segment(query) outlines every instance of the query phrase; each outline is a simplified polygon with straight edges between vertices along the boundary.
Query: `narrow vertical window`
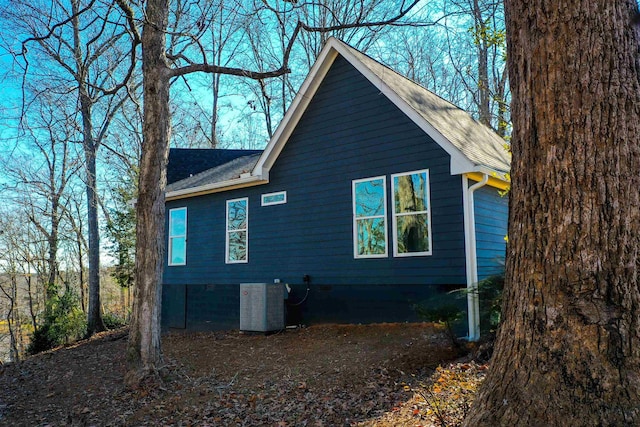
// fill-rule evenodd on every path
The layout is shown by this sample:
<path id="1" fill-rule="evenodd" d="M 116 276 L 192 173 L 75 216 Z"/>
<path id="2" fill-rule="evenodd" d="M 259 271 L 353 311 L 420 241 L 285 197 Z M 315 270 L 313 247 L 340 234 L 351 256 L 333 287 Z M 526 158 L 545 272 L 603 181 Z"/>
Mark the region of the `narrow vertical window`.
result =
<path id="1" fill-rule="evenodd" d="M 382 257 L 387 257 L 386 199 L 386 178 L 383 176 L 353 181 L 354 254 L 355 258 Z"/>
<path id="2" fill-rule="evenodd" d="M 248 260 L 248 198 L 229 200 L 226 204 L 226 263 L 246 263 Z"/>
<path id="3" fill-rule="evenodd" d="M 186 265 L 186 246 L 187 224 L 187 207 L 182 207 L 184 208 L 169 209 L 168 255 L 168 264 L 171 266 Z"/>
<path id="4" fill-rule="evenodd" d="M 432 255 L 431 244 L 430 209 L 429 194 L 429 179 L 428 170 L 423 170 L 392 175 L 393 210 L 393 231 L 394 257 Z"/>

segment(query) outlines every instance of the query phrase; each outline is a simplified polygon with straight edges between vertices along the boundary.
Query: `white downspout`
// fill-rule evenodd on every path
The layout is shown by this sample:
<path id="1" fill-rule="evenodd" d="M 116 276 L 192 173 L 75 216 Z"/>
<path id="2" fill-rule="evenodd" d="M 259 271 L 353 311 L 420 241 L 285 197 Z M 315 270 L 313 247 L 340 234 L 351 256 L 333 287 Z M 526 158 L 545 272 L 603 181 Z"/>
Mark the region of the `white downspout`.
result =
<path id="1" fill-rule="evenodd" d="M 480 337 L 479 302 L 477 288 L 478 279 L 476 241 L 474 206 L 474 192 L 487 184 L 489 178 L 488 174 L 483 174 L 483 179 L 469 187 L 468 179 L 464 174 L 462 179 L 463 187 L 464 222 L 465 242 L 466 268 L 467 289 L 469 341 L 477 341 Z"/>

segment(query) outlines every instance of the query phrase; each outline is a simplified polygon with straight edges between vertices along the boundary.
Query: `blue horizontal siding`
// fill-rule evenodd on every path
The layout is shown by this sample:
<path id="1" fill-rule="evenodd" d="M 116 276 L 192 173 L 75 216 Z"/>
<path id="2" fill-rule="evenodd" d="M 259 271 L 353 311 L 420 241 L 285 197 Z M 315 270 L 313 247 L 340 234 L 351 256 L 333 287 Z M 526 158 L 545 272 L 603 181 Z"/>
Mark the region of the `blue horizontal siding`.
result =
<path id="1" fill-rule="evenodd" d="M 506 244 L 508 209 L 508 197 L 500 195 L 497 189 L 486 185 L 477 190 L 474 194 L 474 207 L 476 230 L 476 240 L 478 271 L 478 279 L 481 280 L 495 274 L 503 273 Z"/>
<path id="2" fill-rule="evenodd" d="M 409 298 L 398 296 L 402 286 L 419 300 L 443 294 L 443 288 L 464 286 L 465 268 L 461 178 L 449 175 L 449 155 L 432 140 L 349 64 L 339 57 L 330 70 L 270 172 L 270 182 L 265 185 L 167 202 L 167 208 L 186 206 L 188 210 L 187 245 L 187 266 L 165 267 L 164 286 L 188 286 L 186 325 L 202 327 L 209 318 L 227 324 L 217 317 L 224 310 L 230 317 L 237 316 L 236 302 L 228 291 L 217 296 L 213 289 L 231 289 L 241 283 L 279 280 L 301 287 L 303 274 L 312 276 L 312 288 L 331 286 L 331 300 L 341 300 L 346 307 L 343 321 L 366 321 L 367 316 L 383 321 L 408 318 L 413 311 Z M 433 256 L 393 258 L 391 215 L 390 175 L 419 169 L 430 169 L 431 212 Z M 382 175 L 387 176 L 387 199 L 388 257 L 374 259 L 353 259 L 352 180 Z M 241 197 L 249 197 L 249 237 L 248 264 L 225 265 L 225 201 Z M 336 318 L 324 298 L 314 297 L 305 302 L 304 321 L 330 321 Z M 287 191 L 287 204 L 260 206 L 261 193 Z M 197 296 L 211 304 L 190 305 L 192 288 Z M 377 303 L 372 301 L 368 290 L 375 286 Z M 165 304 L 173 304 L 170 298 L 165 298 Z M 368 310 L 376 315 L 365 315 Z"/>

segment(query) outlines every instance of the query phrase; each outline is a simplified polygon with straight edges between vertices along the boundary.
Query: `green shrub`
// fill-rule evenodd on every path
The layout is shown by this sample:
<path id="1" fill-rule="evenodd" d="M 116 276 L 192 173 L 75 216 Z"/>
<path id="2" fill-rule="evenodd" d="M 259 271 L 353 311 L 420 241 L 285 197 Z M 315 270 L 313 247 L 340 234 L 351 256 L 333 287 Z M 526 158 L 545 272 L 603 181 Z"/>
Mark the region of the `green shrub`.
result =
<path id="1" fill-rule="evenodd" d="M 491 333 L 495 332 L 501 320 L 502 296 L 504 285 L 504 272 L 502 274 L 491 276 L 479 282 L 477 291 L 479 300 L 480 328 L 482 334 Z"/>
<path id="2" fill-rule="evenodd" d="M 491 335 L 496 331 L 501 319 L 502 295 L 504 284 L 504 272 L 481 280 L 475 290 L 470 290 L 466 288 L 458 289 L 448 293 L 458 300 L 465 299 L 470 292 L 477 292 L 479 303 L 480 327 L 481 335 Z M 456 327 L 465 316 L 465 311 L 460 304 L 455 304 L 448 294 L 446 297 L 442 296 L 429 302 L 424 302 L 413 306 L 419 317 L 427 321 L 439 323 L 445 326 L 448 336 L 455 345 L 457 341 L 455 331 Z"/>
<path id="3" fill-rule="evenodd" d="M 51 339 L 50 334 L 50 328 L 46 323 L 36 328 L 31 336 L 30 342 L 27 348 L 27 353 L 31 355 L 39 353 L 50 349 L 56 346 L 55 341 Z"/>
<path id="4" fill-rule="evenodd" d="M 83 336 L 86 330 L 86 320 L 84 314 L 80 308 L 79 299 L 71 289 L 67 289 L 61 294 L 58 285 L 50 284 L 47 287 L 47 299 L 42 321 L 34 331 L 31 337 L 31 341 L 27 349 L 28 354 L 35 354 L 78 339 Z"/>
<path id="5" fill-rule="evenodd" d="M 118 313 L 107 312 L 103 314 L 103 321 L 105 326 L 109 329 L 116 329 L 128 325 L 128 321 L 125 316 Z"/>
<path id="6" fill-rule="evenodd" d="M 455 325 L 464 317 L 464 311 L 457 306 L 453 304 L 436 305 L 432 307 L 424 303 L 420 304 L 416 304 L 414 308 L 418 316 L 426 321 L 438 323 L 444 326 L 453 346 L 458 347 L 459 343 L 454 329 Z"/>

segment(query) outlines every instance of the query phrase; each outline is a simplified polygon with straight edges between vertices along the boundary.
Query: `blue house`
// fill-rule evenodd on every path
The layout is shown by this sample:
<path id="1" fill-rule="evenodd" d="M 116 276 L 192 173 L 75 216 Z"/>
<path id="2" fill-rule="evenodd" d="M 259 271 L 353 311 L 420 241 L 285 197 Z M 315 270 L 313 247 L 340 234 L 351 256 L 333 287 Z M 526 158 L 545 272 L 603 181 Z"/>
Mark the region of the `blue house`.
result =
<path id="1" fill-rule="evenodd" d="M 507 187 L 510 158 L 501 138 L 457 107 L 342 42 L 330 38 L 264 151 L 222 150 L 171 150 L 166 195 L 167 223 L 167 260 L 163 277 L 163 327 L 194 330 L 239 328 L 239 290 L 242 283 L 286 283 L 290 288 L 288 314 L 291 323 L 337 322 L 360 323 L 418 320 L 413 308 L 416 303 L 443 304 L 453 297 L 447 292 L 464 287 L 472 288 L 481 279 L 500 271 L 505 251 L 507 224 L 507 199 L 498 193 Z M 466 306 L 470 340 L 479 337 L 478 300 L 470 292 Z"/>

